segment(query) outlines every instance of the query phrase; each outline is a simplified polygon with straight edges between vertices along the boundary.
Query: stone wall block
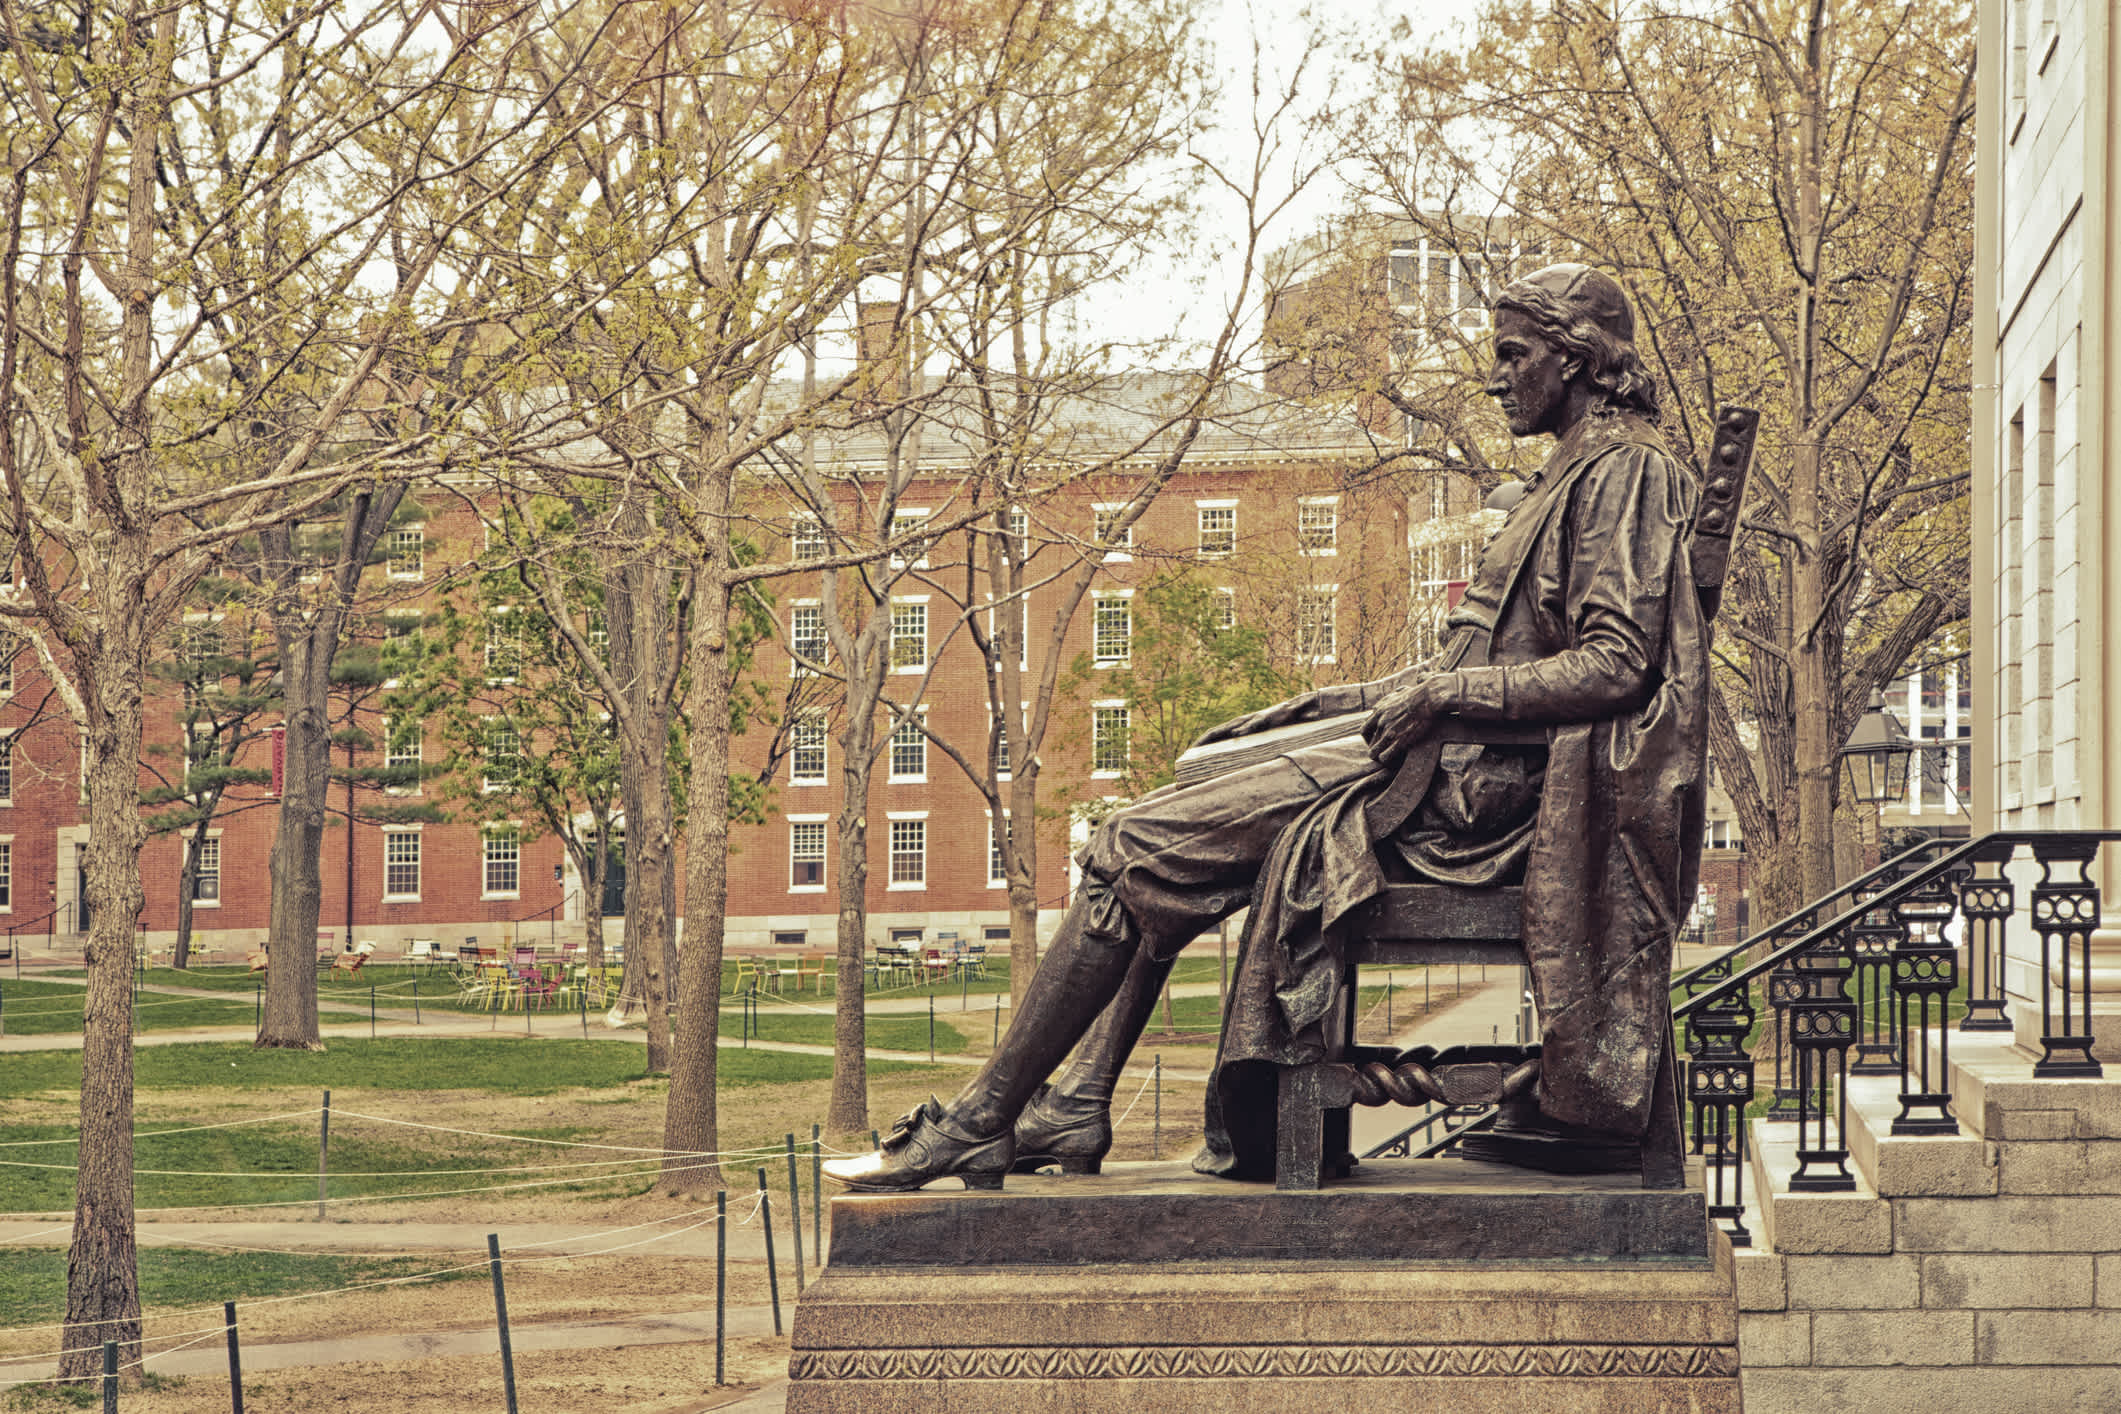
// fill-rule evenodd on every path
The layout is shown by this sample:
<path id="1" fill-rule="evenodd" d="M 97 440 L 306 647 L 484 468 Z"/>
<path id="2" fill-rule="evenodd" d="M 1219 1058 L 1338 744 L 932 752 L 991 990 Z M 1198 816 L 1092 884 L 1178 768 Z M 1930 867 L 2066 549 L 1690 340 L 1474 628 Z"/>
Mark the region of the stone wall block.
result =
<path id="1" fill-rule="evenodd" d="M 1787 1258 L 1787 1300 L 1790 1310 L 1913 1308 L 1920 1304 L 1920 1258 L 1907 1255 L 1893 1256 L 1791 1256 Z"/>
<path id="2" fill-rule="evenodd" d="M 1926 1308 L 2012 1308 L 2041 1309 L 2090 1307 L 2093 1303 L 2095 1259 L 2087 1254 L 1940 1254 L 1921 1257 L 1921 1301 Z"/>
<path id="3" fill-rule="evenodd" d="M 2077 1253 L 2121 1251 L 2121 1197 L 2005 1196 L 1990 1198 L 1909 1198 L 1893 1200 L 1898 1249 L 1905 1252 L 1961 1252 Z"/>
<path id="4" fill-rule="evenodd" d="M 2095 1258 L 2095 1304 L 2100 1307 L 2121 1308 L 2121 1255 L 2103 1255 Z"/>
<path id="5" fill-rule="evenodd" d="M 1953 1368 L 1880 1368 L 1846 1369 L 1771 1367 L 1755 1369 L 1748 1363 L 1741 1376 L 1746 1414 L 1941 1414 L 2084 1414 L 2121 1409 L 2121 1366 L 2048 1367 L 1985 1366 Z"/>
<path id="6" fill-rule="evenodd" d="M 1739 1356 L 1742 1369 L 1777 1366 L 1803 1366 L 1811 1363 L 1811 1317 L 1805 1312 L 1785 1313 L 1741 1313 L 1739 1321 Z"/>
<path id="7" fill-rule="evenodd" d="M 1812 1317 L 1812 1354 L 1815 1365 L 1840 1367 L 1961 1365 L 1973 1362 L 1975 1313 L 1968 1311 L 1818 1311 Z"/>
<path id="8" fill-rule="evenodd" d="M 2068 1140 L 2077 1136 L 2075 1111 L 2063 1110 L 1998 1110 L 1991 1111 L 1991 1138 L 2006 1141 L 2033 1141 Z"/>
<path id="9" fill-rule="evenodd" d="M 2085 1311 L 1985 1311 L 1977 1313 L 1976 1359 L 1983 1365 L 2113 1365 L 2121 1353 L 2121 1311 L 2093 1310 Z"/>
<path id="10" fill-rule="evenodd" d="M 1775 1250 L 1787 1254 L 1888 1254 L 1894 1250 L 1892 1203 L 1863 1194 L 1802 1194 L 1774 1193 L 1765 1200 L 1773 1208 L 1768 1220 L 1768 1237 Z"/>
<path id="11" fill-rule="evenodd" d="M 1734 1269 L 1738 1308 L 1742 1312 L 1767 1312 L 1784 1310 L 1788 1306 L 1784 1257 L 1777 1253 L 1751 1250 L 1734 1253 Z"/>
<path id="12" fill-rule="evenodd" d="M 2000 1183 L 2001 1192 L 2028 1194 L 2121 1194 L 2121 1144 L 2110 1140 L 2074 1141 L 2001 1144 Z"/>

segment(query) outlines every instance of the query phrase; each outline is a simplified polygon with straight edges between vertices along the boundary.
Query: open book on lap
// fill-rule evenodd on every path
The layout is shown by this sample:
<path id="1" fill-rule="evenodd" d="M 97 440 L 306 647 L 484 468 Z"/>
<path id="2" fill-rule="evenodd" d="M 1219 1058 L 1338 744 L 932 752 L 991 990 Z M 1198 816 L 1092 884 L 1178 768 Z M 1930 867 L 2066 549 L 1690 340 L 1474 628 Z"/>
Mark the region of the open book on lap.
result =
<path id="1" fill-rule="evenodd" d="M 1175 784 L 1182 786 L 1195 784 L 1272 759 L 1301 747 L 1358 734 L 1371 713 L 1364 711 L 1292 724 L 1190 748 L 1179 756 L 1175 764 Z"/>

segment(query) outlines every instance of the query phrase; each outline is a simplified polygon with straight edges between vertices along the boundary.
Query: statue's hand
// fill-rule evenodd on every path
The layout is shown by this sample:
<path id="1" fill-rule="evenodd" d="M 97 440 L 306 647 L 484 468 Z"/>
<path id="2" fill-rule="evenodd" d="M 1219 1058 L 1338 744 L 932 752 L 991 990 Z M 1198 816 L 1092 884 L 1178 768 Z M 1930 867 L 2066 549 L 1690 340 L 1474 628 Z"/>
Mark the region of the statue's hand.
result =
<path id="1" fill-rule="evenodd" d="M 1249 735 L 1316 718 L 1319 714 L 1319 695 L 1311 691 L 1219 724 L 1201 735 L 1193 745 L 1198 746 Z"/>
<path id="2" fill-rule="evenodd" d="M 1381 762 L 1389 762 L 1402 756 L 1426 733 L 1439 711 L 1438 678 L 1424 677 L 1391 694 L 1371 713 L 1362 730 L 1372 758 Z"/>

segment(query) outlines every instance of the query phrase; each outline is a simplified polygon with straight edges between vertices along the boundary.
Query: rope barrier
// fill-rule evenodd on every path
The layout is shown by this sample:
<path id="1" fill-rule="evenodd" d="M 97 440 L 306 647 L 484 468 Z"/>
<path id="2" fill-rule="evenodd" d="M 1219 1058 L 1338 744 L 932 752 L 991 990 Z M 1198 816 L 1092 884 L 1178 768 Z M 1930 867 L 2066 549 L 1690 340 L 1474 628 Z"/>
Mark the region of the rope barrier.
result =
<path id="1" fill-rule="evenodd" d="M 199 1132 L 292 1119 L 306 1118 L 321 1113 L 321 1107 L 312 1107 L 308 1109 L 216 1123 L 180 1127 L 163 1130 L 134 1133 L 134 1142 L 166 1135 Z M 60 1139 L 0 1141 L 0 1148 L 79 1143 L 78 1136 Z"/>

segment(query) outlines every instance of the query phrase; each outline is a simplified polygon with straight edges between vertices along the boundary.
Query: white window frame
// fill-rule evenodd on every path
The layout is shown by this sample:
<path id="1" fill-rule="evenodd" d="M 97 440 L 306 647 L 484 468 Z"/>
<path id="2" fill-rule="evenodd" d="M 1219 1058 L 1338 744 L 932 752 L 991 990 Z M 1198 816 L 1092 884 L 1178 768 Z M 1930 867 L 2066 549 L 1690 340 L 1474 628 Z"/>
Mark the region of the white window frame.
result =
<path id="1" fill-rule="evenodd" d="M 13 896 L 12 849 L 15 839 L 14 834 L 0 834 L 0 914 L 13 913 Z"/>
<path id="2" fill-rule="evenodd" d="M 26 636 L 0 632 L 0 701 L 12 697 L 16 689 L 17 674 L 15 668 L 16 660 L 24 653 L 33 653 L 33 646 Z"/>
<path id="3" fill-rule="evenodd" d="M 1224 631 L 1233 630 L 1237 625 L 1237 604 L 1235 587 L 1217 585 L 1214 592 L 1223 600 L 1220 628 Z"/>
<path id="4" fill-rule="evenodd" d="M 1000 654 L 1003 626 L 1000 621 L 1004 602 L 1013 603 L 1019 615 L 1021 632 L 1020 639 L 1019 669 L 1028 669 L 1028 651 L 1030 638 L 1028 613 L 1029 593 L 1020 593 L 1010 600 L 997 602 L 990 593 L 987 608 L 987 630 L 990 650 L 997 665 L 1001 662 Z"/>
<path id="5" fill-rule="evenodd" d="M 818 675 L 817 670 L 806 666 L 799 655 L 800 645 L 806 641 L 815 645 L 817 651 L 809 655 L 810 659 L 822 667 L 830 662 L 830 641 L 826 631 L 821 600 L 808 598 L 791 600 L 788 624 L 788 646 L 790 658 L 790 676 L 797 677 Z M 816 615 L 816 632 L 814 638 L 806 640 L 798 637 L 796 627 L 797 615 L 813 611 Z"/>
<path id="6" fill-rule="evenodd" d="M 1233 557 L 1237 544 L 1237 513 L 1239 502 L 1235 499 L 1196 500 L 1196 554 L 1199 559 L 1223 559 Z M 1210 512 L 1218 513 L 1228 512 L 1228 548 L 1211 549 L 1208 542 L 1209 530 L 1206 522 Z M 1225 532 L 1217 531 L 1218 537 Z"/>
<path id="7" fill-rule="evenodd" d="M 414 729 L 411 741 L 412 752 L 409 758 L 400 753 L 398 745 L 393 742 L 394 718 L 386 716 L 382 719 L 383 739 L 383 763 L 386 769 L 409 765 L 417 769 L 424 766 L 424 721 Z M 411 785 L 393 785 L 386 787 L 386 793 L 395 797 L 422 794 L 422 784 L 417 778 Z"/>
<path id="8" fill-rule="evenodd" d="M 0 731 L 0 807 L 12 807 L 15 802 L 13 791 L 15 780 L 15 743 L 20 728 Z"/>
<path id="9" fill-rule="evenodd" d="M 991 810 L 986 813 L 989 821 L 989 832 L 987 858 L 987 888 L 992 889 L 1007 888 L 1006 870 L 997 867 L 1003 864 L 999 847 L 1005 834 L 1013 842 L 1013 822 L 1010 811 L 1004 810 L 999 817 L 1000 829 L 996 830 L 996 817 Z"/>
<path id="10" fill-rule="evenodd" d="M 929 661 L 927 595 L 894 596 L 891 601 L 892 618 L 889 651 L 892 664 L 891 671 L 896 674 L 921 674 L 927 672 Z M 902 664 L 897 663 L 899 638 L 899 612 L 900 607 L 920 610 L 920 656 L 917 662 Z"/>
<path id="11" fill-rule="evenodd" d="M 1300 554 L 1309 557 L 1334 557 L 1338 555 L 1338 538 L 1340 498 L 1338 494 L 1299 496 L 1297 504 L 1297 545 Z M 1325 507 L 1331 511 L 1331 524 L 1326 528 L 1331 542 L 1323 546 L 1314 546 L 1306 542 L 1308 537 L 1313 531 L 1305 526 L 1305 512 Z"/>
<path id="12" fill-rule="evenodd" d="M 893 510 L 887 533 L 887 540 L 895 541 L 903 535 L 916 533 L 933 518 L 932 509 L 925 507 L 898 507 Z M 930 551 L 934 542 L 930 539 L 922 542 L 920 556 L 911 563 L 910 568 L 924 570 L 930 567 Z M 904 569 L 910 567 L 897 553 L 888 556 L 891 569 Z"/>
<path id="13" fill-rule="evenodd" d="M 1337 659 L 1337 607 L 1340 588 L 1338 584 L 1308 586 L 1297 590 L 1296 615 L 1294 640 L 1299 661 L 1322 665 L 1335 663 Z M 1305 629 L 1306 604 L 1325 603 L 1327 612 L 1324 624 L 1328 651 L 1320 653 L 1314 638 L 1307 647 Z"/>
<path id="14" fill-rule="evenodd" d="M 522 733 L 509 719 L 498 717 L 483 718 L 480 744 L 481 794 L 499 793 L 514 789 L 519 782 L 524 757 Z M 496 762 L 495 737 L 498 732 L 504 732 L 513 739 L 513 749 L 508 756 L 516 763 L 507 778 L 495 776 L 492 769 Z"/>
<path id="15" fill-rule="evenodd" d="M 1092 701 L 1091 746 L 1091 779 L 1116 779 L 1125 774 L 1126 763 L 1117 768 L 1099 767 L 1098 763 L 1101 753 L 1098 726 L 1101 713 L 1116 711 L 1126 714 L 1125 727 L 1130 737 L 1123 761 L 1131 765 L 1131 710 L 1129 702 L 1119 699 Z"/>
<path id="16" fill-rule="evenodd" d="M 1093 591 L 1092 650 L 1094 665 L 1099 668 L 1123 668 L 1131 665 L 1132 616 L 1131 600 L 1135 592 L 1132 588 Z M 1100 615 L 1105 606 L 1115 601 L 1120 602 L 1125 607 L 1126 631 L 1123 650 L 1115 656 L 1101 651 L 1105 645 L 1100 643 Z"/>
<path id="17" fill-rule="evenodd" d="M 420 842 L 422 835 L 420 827 L 416 825 L 388 827 L 382 833 L 383 870 L 382 875 L 383 901 L 392 903 L 419 902 L 424 881 L 424 849 Z M 406 838 L 413 841 L 411 864 L 414 874 L 414 890 L 410 893 L 391 893 L 392 842 Z"/>
<path id="18" fill-rule="evenodd" d="M 504 605 L 492 609 L 487 616 L 487 632 L 483 652 L 483 665 L 486 672 L 485 680 L 489 685 L 512 684 L 518 680 L 522 664 L 523 644 L 519 621 L 514 618 L 516 606 Z M 498 674 L 494 672 L 497 634 L 500 639 L 511 642 L 513 661 L 508 672 Z"/>
<path id="19" fill-rule="evenodd" d="M 796 562 L 808 562 L 829 557 L 829 546 L 822 518 L 811 512 L 796 512 L 791 516 L 790 531 L 790 558 Z"/>
<path id="20" fill-rule="evenodd" d="M 215 893 L 211 899 L 194 897 L 192 904 L 194 910 L 205 908 L 218 909 L 221 905 L 225 872 L 221 846 L 222 830 L 210 829 L 202 843 L 202 859 L 204 846 L 211 846 L 214 860 L 213 876 Z M 187 849 L 190 843 L 187 836 L 182 842 Z M 195 877 L 195 890 L 199 878 L 203 877 L 203 870 L 201 875 Z"/>
<path id="21" fill-rule="evenodd" d="M 386 565 L 388 578 L 395 581 L 415 582 L 424 580 L 425 522 L 398 527 L 386 531 L 387 543 Z M 405 537 L 411 537 L 409 557 L 404 549 Z M 410 569 L 402 568 L 402 562 L 408 558 L 412 561 Z"/>
<path id="22" fill-rule="evenodd" d="M 1132 561 L 1135 547 L 1135 532 L 1139 525 L 1139 518 L 1126 527 L 1123 539 L 1115 540 L 1103 556 L 1104 563 L 1127 563 Z M 1093 503 L 1093 520 L 1092 537 L 1093 544 L 1103 541 L 1103 522 L 1106 516 L 1116 517 L 1126 511 L 1129 503 Z"/>
<path id="23" fill-rule="evenodd" d="M 790 786 L 820 786 L 826 784 L 829 774 L 829 754 L 830 730 L 825 714 L 818 709 L 800 712 L 791 726 L 789 780 Z M 812 727 L 816 733 L 815 749 L 818 757 L 818 768 L 814 774 L 802 774 L 798 768 L 801 753 L 811 748 L 805 746 L 800 734 Z"/>
<path id="24" fill-rule="evenodd" d="M 927 704 L 920 704 L 906 714 L 893 714 L 891 730 L 887 737 L 887 784 L 924 784 L 927 780 L 929 742 L 922 725 L 927 712 Z M 906 737 L 905 749 L 918 749 L 920 757 L 918 772 L 901 772 L 899 757 L 902 736 Z"/>
<path id="25" fill-rule="evenodd" d="M 521 899 L 523 840 L 519 822 L 511 822 L 505 825 L 489 827 L 481 832 L 480 880 L 482 900 Z M 496 861 L 493 852 L 494 844 L 505 841 L 514 845 L 513 865 L 516 883 L 513 889 L 497 889 L 493 887 L 493 871 Z"/>
<path id="26" fill-rule="evenodd" d="M 887 850 L 886 867 L 887 891 L 925 891 L 927 887 L 927 847 L 926 822 L 929 812 L 925 811 L 887 812 Z M 920 823 L 920 879 L 902 881 L 893 877 L 900 854 L 897 844 L 898 836 L 896 825 Z"/>
<path id="27" fill-rule="evenodd" d="M 827 878 L 830 856 L 830 837 L 826 827 L 832 818 L 829 814 L 818 813 L 814 814 L 791 814 L 785 817 L 789 827 L 789 854 L 788 893 L 824 893 L 828 886 Z M 811 884 L 795 884 L 795 865 L 802 861 L 796 853 L 798 827 L 815 827 L 818 853 L 815 857 L 818 866 L 818 882 Z"/>

